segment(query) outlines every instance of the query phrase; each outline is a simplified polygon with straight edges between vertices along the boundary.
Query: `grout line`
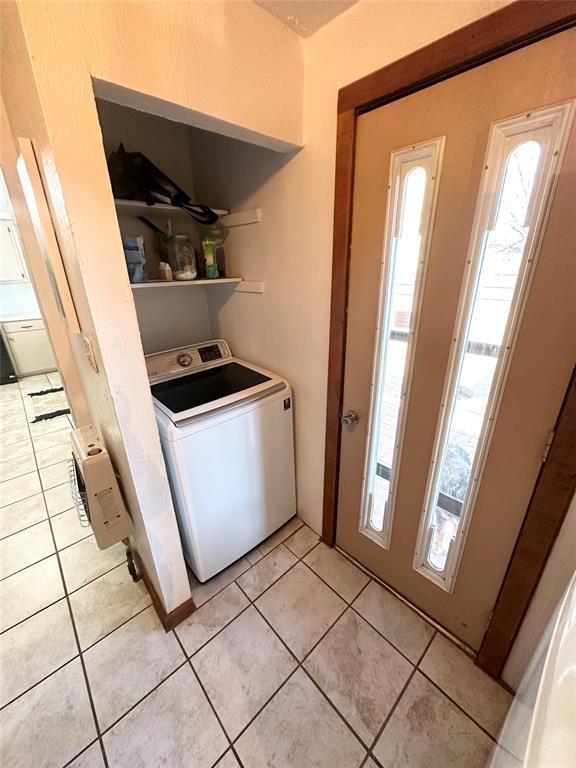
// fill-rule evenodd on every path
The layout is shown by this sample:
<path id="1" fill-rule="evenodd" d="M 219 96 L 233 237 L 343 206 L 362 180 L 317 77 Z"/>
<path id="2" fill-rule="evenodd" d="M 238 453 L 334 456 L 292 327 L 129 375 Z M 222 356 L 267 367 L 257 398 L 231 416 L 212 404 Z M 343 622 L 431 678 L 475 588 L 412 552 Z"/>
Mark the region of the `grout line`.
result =
<path id="1" fill-rule="evenodd" d="M 127 564 L 127 560 L 122 562 L 121 562 L 105 571 L 79 586 L 71 590 L 69 589 L 67 584 L 65 583 L 67 594 L 72 595 L 80 591 L 80 590 L 96 581 L 103 576 L 107 575 L 113 571 Z M 74 544 L 61 550 L 57 550 L 58 553 L 62 552 L 74 546 Z M 87 539 L 83 539 L 75 544 L 81 543 Z"/>
<path id="2" fill-rule="evenodd" d="M 57 552 L 62 552 L 85 540 L 93 535 L 92 533 L 91 533 L 71 543 L 65 545 L 65 546 L 57 548 Z M 54 516 L 50 519 L 53 519 L 58 516 Z M 66 511 L 70 511 L 72 510 L 68 510 Z M 60 513 L 63 514 L 65 513 Z"/>
<path id="3" fill-rule="evenodd" d="M 156 684 L 139 699 L 134 703 L 106 728 L 102 730 L 102 736 L 107 734 L 121 721 L 131 712 L 134 710 L 154 693 L 162 685 L 167 681 L 187 664 L 188 660 L 185 658 L 160 681 Z"/>
<path id="4" fill-rule="evenodd" d="M 52 606 L 58 602 L 66 597 L 65 593 L 64 584 L 62 593 L 59 597 L 25 617 L 4 629 L 0 632 L 0 636 L 15 628 L 29 619 L 37 615 L 46 609 Z"/>
<path id="5" fill-rule="evenodd" d="M 0 542 L 10 538 L 23 532 L 29 530 L 35 526 L 48 521 L 48 515 L 44 519 L 36 521 L 36 522 L 26 526 L 18 530 L 0 537 Z"/>
<path id="6" fill-rule="evenodd" d="M 498 739 L 493 736 L 486 728 L 476 721 L 474 717 L 464 709 L 462 705 L 455 700 L 436 682 L 418 666 L 418 670 L 423 677 L 429 682 L 444 696 L 463 714 L 470 720 L 495 743 L 498 744 Z M 422 658 L 419 663 L 422 661 Z"/>
<path id="7" fill-rule="evenodd" d="M 56 550 L 48 554 L 29 564 L 0 578 L 0 583 L 18 574 L 22 573 L 32 567 L 48 559 L 56 554 Z M 47 521 L 41 521 L 44 522 L 49 522 Z M 50 532 L 51 534 L 51 527 Z"/>
<path id="8" fill-rule="evenodd" d="M 379 741 L 385 729 L 397 708 L 416 673 L 418 670 L 418 665 L 424 657 L 437 633 L 435 631 L 421 654 L 417 664 L 413 666 L 411 673 L 397 698 L 392 706 L 381 727 L 377 733 L 369 749 L 363 764 L 365 765 L 370 758 L 372 758 L 378 767 L 382 764 L 378 761 L 373 752 Z"/>
<path id="9" fill-rule="evenodd" d="M 55 669 L 51 671 L 43 677 L 27 688 L 19 693 L 11 699 L 0 706 L 0 712 L 28 693 L 38 685 L 47 680 L 47 679 L 61 670 L 79 657 L 78 651 L 75 655 L 68 659 Z"/>
<path id="10" fill-rule="evenodd" d="M 18 504 L 43 492 L 43 490 L 40 481 L 38 470 L 34 470 L 31 472 L 26 473 L 19 477 L 24 477 L 28 475 L 35 474 L 37 475 L 40 484 L 40 488 L 33 493 L 28 496 L 21 498 L 0 506 L 0 510 L 12 505 L 13 504 Z M 2 482 L 10 482 L 9 480 Z M 0 487 L 2 484 L 0 482 Z"/>
<path id="11" fill-rule="evenodd" d="M 75 761 L 80 757 L 84 755 L 91 748 L 96 744 L 100 744 L 98 738 L 96 738 L 79 753 L 77 754 L 69 761 L 62 767 L 65 768 L 72 768 Z"/>
<path id="12" fill-rule="evenodd" d="M 408 608 L 415 613 L 438 632 L 446 637 L 470 657 L 476 659 L 476 654 L 462 641 L 411 602 L 364 566 L 357 560 L 348 553 L 336 546 L 334 548 L 347 559 L 368 575 L 380 586 L 395 597 Z"/>
<path id="13" fill-rule="evenodd" d="M 154 604 L 150 601 L 147 605 L 138 611 L 128 618 L 123 621 L 112 629 L 100 637 L 85 648 L 81 649 L 81 653 L 85 653 L 106 638 L 114 632 L 142 613 Z"/>
<path id="14" fill-rule="evenodd" d="M 366 747 L 363 741 L 358 735 L 350 724 L 316 682 L 304 666 L 305 662 L 349 608 L 349 604 L 343 600 L 344 607 L 322 635 L 304 655 L 300 660 L 263 613 L 260 610 L 256 602 L 272 585 L 271 585 L 253 600 L 242 589 L 241 585 L 237 584 L 252 606 L 291 655 L 296 663 L 296 667 L 285 680 L 268 699 L 241 731 L 234 740 L 234 744 L 250 726 L 267 705 L 277 694 L 298 669 L 301 669 L 319 691 L 339 717 L 346 725 L 364 748 Z M 307 553 L 294 563 L 282 576 L 286 575 L 293 568 L 305 557 Z"/>
<path id="15" fill-rule="evenodd" d="M 266 557 L 274 551 L 286 541 L 292 534 L 296 532 L 297 531 L 293 531 L 290 535 L 289 533 L 288 536 L 280 542 L 271 550 L 267 554 L 262 556 L 257 562 L 253 564 L 247 559 L 246 555 L 244 555 L 239 558 L 231 564 L 231 565 L 227 567 L 230 568 L 236 564 L 238 562 L 243 559 L 245 559 L 248 564 L 248 568 L 236 577 L 234 578 L 219 590 L 208 598 L 208 599 L 199 605 L 195 605 L 197 610 L 205 605 L 211 600 L 222 592 L 232 583 L 234 583 L 246 573 L 251 569 L 257 565 Z M 300 529 L 307 524 L 303 523 L 302 524 L 297 530 L 301 530 Z M 275 531 L 271 536 L 278 532 L 279 531 Z M 296 563 L 295 563 L 289 568 L 293 567 Z M 287 522 L 285 525 L 288 524 Z M 290 518 L 293 519 L 295 518 Z M 299 557 L 298 560 L 300 559 Z"/>
<path id="16" fill-rule="evenodd" d="M 61 582 L 64 590 L 64 597 L 67 603 L 71 624 L 75 639 L 84 678 L 90 706 L 94 721 L 95 728 L 100 745 L 105 768 L 109 768 L 107 757 L 104 748 L 97 715 L 90 686 L 87 672 L 84 660 L 82 654 L 82 650 L 69 595 L 67 591 L 62 564 L 56 546 L 56 540 L 49 516 L 48 520 L 55 552 L 56 560 L 58 565 Z M 36 456 L 34 453 L 38 475 L 39 477 L 39 473 Z M 43 490 L 44 502 L 46 503 L 45 494 Z M 31 437 L 30 425 L 28 427 Z"/>
<path id="17" fill-rule="evenodd" d="M 222 757 L 229 749 L 233 750 L 232 741 L 219 715 L 206 690 L 198 674 L 194 668 L 193 665 L 176 633 L 174 632 L 178 643 L 180 646 L 186 658 L 186 662 L 189 666 L 199 686 L 223 733 L 228 744 L 228 749 L 225 749 L 223 753 L 219 755 L 214 765 L 216 765 Z"/>
<path id="18" fill-rule="evenodd" d="M 194 657 L 214 639 L 218 636 L 234 621 L 250 608 L 252 604 L 249 602 L 244 608 L 235 615 L 223 626 L 207 640 L 190 654 L 185 651 L 187 655 L 187 658 L 191 659 Z M 177 633 L 178 627 L 177 625 L 174 630 L 180 643 L 183 645 L 183 642 Z"/>

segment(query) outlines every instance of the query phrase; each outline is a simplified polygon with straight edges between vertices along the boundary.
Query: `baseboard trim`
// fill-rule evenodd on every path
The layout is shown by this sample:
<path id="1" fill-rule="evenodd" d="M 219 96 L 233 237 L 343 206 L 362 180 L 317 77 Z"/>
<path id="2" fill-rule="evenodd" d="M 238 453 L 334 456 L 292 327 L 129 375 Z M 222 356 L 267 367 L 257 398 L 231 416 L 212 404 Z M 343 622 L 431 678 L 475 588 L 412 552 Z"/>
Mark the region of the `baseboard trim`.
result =
<path id="1" fill-rule="evenodd" d="M 167 632 L 173 629 L 197 610 L 192 597 L 187 600 L 170 612 L 166 612 L 163 604 L 155 589 L 137 552 L 132 547 L 132 552 L 133 556 L 136 561 L 143 580 L 152 600 L 152 603 L 157 615 L 165 630 Z"/>

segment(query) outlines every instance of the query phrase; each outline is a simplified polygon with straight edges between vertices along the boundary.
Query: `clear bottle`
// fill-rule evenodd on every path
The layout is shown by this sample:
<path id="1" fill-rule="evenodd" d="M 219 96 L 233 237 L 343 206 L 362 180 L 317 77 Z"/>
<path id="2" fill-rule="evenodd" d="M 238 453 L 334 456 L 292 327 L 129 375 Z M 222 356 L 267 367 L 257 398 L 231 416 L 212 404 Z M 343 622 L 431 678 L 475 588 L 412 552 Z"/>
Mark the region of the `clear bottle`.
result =
<path id="1" fill-rule="evenodd" d="M 188 236 L 184 233 L 178 233 L 171 238 L 168 245 L 168 254 L 174 280 L 192 280 L 196 279 L 197 275 L 195 251 Z"/>

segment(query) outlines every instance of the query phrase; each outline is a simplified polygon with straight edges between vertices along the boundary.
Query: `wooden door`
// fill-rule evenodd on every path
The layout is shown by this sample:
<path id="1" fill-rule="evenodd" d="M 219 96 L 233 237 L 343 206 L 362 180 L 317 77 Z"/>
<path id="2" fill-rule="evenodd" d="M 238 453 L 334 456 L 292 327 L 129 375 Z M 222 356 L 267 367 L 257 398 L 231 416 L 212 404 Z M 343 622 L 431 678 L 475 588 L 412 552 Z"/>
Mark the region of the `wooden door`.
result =
<path id="1" fill-rule="evenodd" d="M 573 256 L 576 142 L 573 120 L 574 79 L 565 64 L 576 54 L 576 31 L 569 30 L 358 117 L 343 412 L 352 411 L 342 429 L 336 543 L 386 582 L 476 650 L 480 646 L 576 359 L 576 270 Z M 397 376 L 391 387 L 386 365 Z"/>

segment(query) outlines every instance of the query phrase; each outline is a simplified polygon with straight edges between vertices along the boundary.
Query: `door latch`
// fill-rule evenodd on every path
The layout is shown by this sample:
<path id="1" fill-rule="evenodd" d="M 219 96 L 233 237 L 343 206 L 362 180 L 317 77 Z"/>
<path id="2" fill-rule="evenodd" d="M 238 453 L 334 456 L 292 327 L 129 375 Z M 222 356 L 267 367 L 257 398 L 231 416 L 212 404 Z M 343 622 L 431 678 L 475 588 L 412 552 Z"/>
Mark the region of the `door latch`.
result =
<path id="1" fill-rule="evenodd" d="M 359 417 L 357 413 L 353 410 L 348 410 L 341 415 L 341 422 L 342 426 L 346 428 L 350 428 L 356 425 L 359 421 Z"/>

